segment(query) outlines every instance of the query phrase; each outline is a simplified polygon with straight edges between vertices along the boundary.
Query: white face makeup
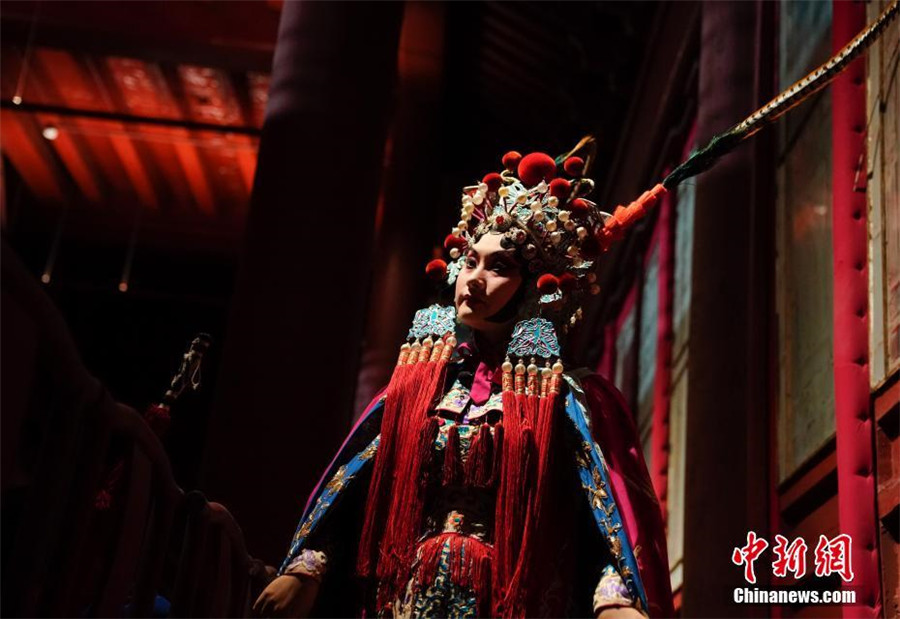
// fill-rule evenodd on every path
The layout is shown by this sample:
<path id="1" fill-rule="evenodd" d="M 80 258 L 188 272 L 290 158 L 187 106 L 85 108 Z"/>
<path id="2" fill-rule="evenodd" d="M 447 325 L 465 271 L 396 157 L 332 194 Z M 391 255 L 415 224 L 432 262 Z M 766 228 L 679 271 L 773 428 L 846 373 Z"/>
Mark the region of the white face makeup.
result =
<path id="1" fill-rule="evenodd" d="M 459 321 L 472 329 L 489 332 L 496 331 L 504 326 L 488 320 L 503 308 L 512 299 L 522 282 L 521 270 L 512 249 L 504 249 L 501 245 L 502 234 L 486 234 L 467 250 L 464 264 L 457 278 L 455 286 L 455 304 Z"/>

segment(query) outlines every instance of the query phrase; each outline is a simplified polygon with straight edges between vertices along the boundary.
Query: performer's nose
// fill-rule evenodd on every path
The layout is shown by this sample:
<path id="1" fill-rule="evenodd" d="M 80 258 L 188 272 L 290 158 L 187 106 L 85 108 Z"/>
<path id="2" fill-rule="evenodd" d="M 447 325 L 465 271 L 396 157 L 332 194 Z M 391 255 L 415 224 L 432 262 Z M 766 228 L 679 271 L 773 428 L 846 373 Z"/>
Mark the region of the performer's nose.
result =
<path id="1" fill-rule="evenodd" d="M 483 276 L 483 269 L 479 268 L 476 272 L 474 272 L 470 278 L 467 283 L 470 292 L 476 292 L 480 293 L 484 291 L 485 287 L 485 284 Z"/>

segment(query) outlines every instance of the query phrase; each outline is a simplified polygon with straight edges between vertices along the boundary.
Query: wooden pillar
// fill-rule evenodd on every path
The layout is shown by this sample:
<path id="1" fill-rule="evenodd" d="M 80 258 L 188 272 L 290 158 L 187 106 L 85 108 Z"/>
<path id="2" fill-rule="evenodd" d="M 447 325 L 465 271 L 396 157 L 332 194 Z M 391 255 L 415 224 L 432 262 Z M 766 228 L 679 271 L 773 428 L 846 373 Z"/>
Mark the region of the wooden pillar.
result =
<path id="1" fill-rule="evenodd" d="M 359 415 L 374 395 L 388 383 L 396 361 L 398 348 L 405 339 L 415 311 L 426 304 L 434 286 L 425 279 L 424 268 L 430 257 L 430 249 L 441 242 L 454 223 L 456 190 L 443 194 L 439 181 L 441 155 L 439 106 L 443 81 L 444 3 L 407 1 L 399 43 L 397 105 L 390 132 L 375 230 L 375 248 L 372 267 L 372 282 L 354 415 Z M 444 224 L 436 228 L 436 221 Z"/>
<path id="2" fill-rule="evenodd" d="M 273 565 L 282 560 L 307 494 L 349 429 L 369 280 L 372 235 L 385 140 L 395 78 L 403 3 L 285 2 L 280 24 L 269 98 L 240 269 L 234 293 L 214 408 L 211 417 L 201 486 L 211 499 L 225 503 L 243 527 L 250 553 Z"/>
<path id="3" fill-rule="evenodd" d="M 711 170 L 697 177 L 694 238 L 686 462 L 683 617 L 760 616 L 760 607 L 736 605 L 732 599 L 733 588 L 746 586 L 742 570 L 731 563 L 732 548 L 744 545 L 749 529 L 767 538 L 768 435 L 767 430 L 768 382 L 766 373 L 771 312 L 771 237 L 774 233 L 771 135 L 763 135 L 733 152 Z M 773 3 L 709 2 L 703 4 L 697 129 L 699 145 L 748 115 L 771 95 L 771 28 Z M 756 570 L 765 584 L 765 561 L 759 561 Z"/>

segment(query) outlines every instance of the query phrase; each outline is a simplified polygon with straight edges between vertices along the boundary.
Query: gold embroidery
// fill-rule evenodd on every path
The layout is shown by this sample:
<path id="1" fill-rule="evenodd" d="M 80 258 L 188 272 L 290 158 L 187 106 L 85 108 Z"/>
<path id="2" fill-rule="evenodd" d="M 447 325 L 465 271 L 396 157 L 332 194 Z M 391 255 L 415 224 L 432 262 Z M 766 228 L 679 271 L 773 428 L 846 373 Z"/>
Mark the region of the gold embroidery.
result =
<path id="1" fill-rule="evenodd" d="M 599 470 L 595 468 L 596 469 L 592 469 L 592 476 L 594 485 L 597 489 L 597 492 L 600 494 L 601 498 L 606 499 L 608 495 L 605 482 Z"/>
<path id="2" fill-rule="evenodd" d="M 622 547 L 621 542 L 615 534 L 610 537 L 610 547 L 612 552 L 617 559 L 621 557 L 621 553 Z"/>
<path id="3" fill-rule="evenodd" d="M 346 478 L 346 465 L 342 465 L 325 487 L 325 491 L 336 493 L 340 491 L 346 484 L 349 479 Z"/>
<path id="4" fill-rule="evenodd" d="M 576 452 L 575 457 L 577 465 L 582 469 L 589 469 L 589 462 L 585 455 L 580 452 Z"/>
<path id="5" fill-rule="evenodd" d="M 599 489 L 592 485 L 582 484 L 583 489 L 587 491 L 592 496 L 591 504 L 594 509 L 602 509 L 605 511 L 604 503 L 605 495 L 601 489 Z"/>
<path id="6" fill-rule="evenodd" d="M 372 458 L 375 453 L 377 449 L 377 444 L 374 439 L 360 454 L 361 460 L 366 461 Z"/>
<path id="7" fill-rule="evenodd" d="M 315 510 L 313 511 L 304 523 L 298 530 L 295 536 L 295 541 L 301 540 L 306 538 L 309 534 L 311 530 L 314 516 L 315 514 Z"/>

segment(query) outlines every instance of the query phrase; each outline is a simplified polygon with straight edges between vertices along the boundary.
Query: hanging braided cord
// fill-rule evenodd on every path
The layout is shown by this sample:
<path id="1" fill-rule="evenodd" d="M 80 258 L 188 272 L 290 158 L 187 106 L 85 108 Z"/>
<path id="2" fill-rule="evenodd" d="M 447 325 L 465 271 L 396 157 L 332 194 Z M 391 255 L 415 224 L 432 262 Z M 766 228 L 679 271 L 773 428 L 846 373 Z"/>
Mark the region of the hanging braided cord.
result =
<path id="1" fill-rule="evenodd" d="M 835 55 L 738 124 L 728 130 L 713 137 L 705 147 L 697 151 L 670 173 L 661 184 L 670 191 L 683 181 L 710 168 L 722 157 L 741 143 L 826 86 L 881 35 L 898 13 L 898 0 L 894 0 L 882 13 L 876 21 L 865 29 Z"/>

